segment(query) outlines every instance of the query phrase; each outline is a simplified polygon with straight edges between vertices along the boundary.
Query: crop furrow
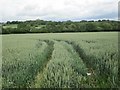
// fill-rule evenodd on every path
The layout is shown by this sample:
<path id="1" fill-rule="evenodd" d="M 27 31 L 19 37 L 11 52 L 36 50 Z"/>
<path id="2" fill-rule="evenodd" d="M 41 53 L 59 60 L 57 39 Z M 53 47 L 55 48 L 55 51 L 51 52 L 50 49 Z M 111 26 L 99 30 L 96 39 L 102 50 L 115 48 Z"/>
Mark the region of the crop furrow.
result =
<path id="1" fill-rule="evenodd" d="M 85 53 L 83 49 L 79 47 L 80 46 L 71 41 L 63 40 L 57 40 L 55 41 L 61 42 L 62 42 L 62 41 L 67 43 L 68 44 L 72 46 L 75 51 L 83 61 L 86 65 L 88 67 L 86 68 L 91 68 L 91 69 L 93 68 L 89 65 L 88 58 L 88 57 Z"/>
<path id="2" fill-rule="evenodd" d="M 75 43 L 71 41 L 63 40 L 55 40 L 59 42 L 63 42 L 67 43 L 67 44 L 72 46 L 74 51 L 77 52 L 75 53 L 79 55 L 79 58 L 82 58 L 80 60 L 84 61 L 83 62 L 83 65 L 84 63 L 87 69 L 87 74 L 86 72 L 87 77 L 86 78 L 88 86 L 89 85 L 92 87 L 94 87 L 95 84 L 96 86 L 98 82 L 95 80 L 98 79 L 97 74 L 96 76 L 97 72 L 97 70 L 96 72 L 93 62 L 91 62 L 91 58 L 92 59 L 95 57 L 87 56 L 84 51 L 80 46 Z M 68 48 L 67 50 L 70 52 L 70 51 Z M 76 71 L 78 72 L 81 70 L 77 71 L 79 70 Z M 93 65 L 91 65 L 92 63 Z M 79 69 L 78 67 L 77 69 Z M 84 73 L 83 75 L 85 75 Z"/>
<path id="3" fill-rule="evenodd" d="M 42 73 L 38 74 L 35 81 L 36 81 L 35 86 L 33 87 L 46 88 L 60 88 L 64 87 L 62 88 L 68 87 L 66 88 L 75 87 L 85 87 L 85 82 L 84 78 L 86 77 L 86 68 L 84 64 L 81 60 L 75 52 L 74 54 L 74 51 L 71 45 L 68 44 L 64 42 L 59 42 L 55 41 L 54 48 L 54 49 L 51 60 L 49 60 L 49 61 L 44 69 Z M 87 87 L 89 87 L 88 85 Z"/>
<path id="4" fill-rule="evenodd" d="M 4 60 L 2 64 L 3 64 L 2 71 L 2 78 L 3 80 L 2 85 L 4 89 L 4 87 L 7 88 L 22 88 L 31 87 L 34 82 L 34 80 L 36 76 L 39 73 L 37 72 L 41 72 L 46 65 L 46 64 L 49 60 L 51 57 L 53 49 L 53 44 L 52 42 L 44 41 L 37 41 L 37 43 L 35 44 L 30 48 L 24 50 L 24 52 L 22 51 L 17 50 L 19 51 L 17 51 L 10 49 L 7 51 L 10 52 L 8 55 L 13 57 L 10 58 L 12 58 L 10 62 L 9 58 L 5 58 L 4 56 L 3 60 Z M 9 61 L 7 64 L 6 61 Z"/>
<path id="5" fill-rule="evenodd" d="M 45 40 L 40 40 L 38 41 L 42 41 L 46 43 L 47 43 L 47 47 L 44 51 L 44 54 L 46 51 L 46 55 L 45 57 L 46 59 L 42 61 L 44 62 L 38 62 L 41 63 L 39 69 L 39 70 L 35 78 L 34 83 L 33 81 L 30 87 L 34 87 L 36 79 L 37 76 L 42 74 L 46 68 L 47 66 L 47 65 L 51 59 L 54 48 L 53 45 L 54 47 L 54 42 L 53 41 Z"/>
<path id="6" fill-rule="evenodd" d="M 50 60 L 51 60 L 53 51 L 54 49 L 54 42 L 52 41 L 46 40 L 42 40 L 47 43 L 48 46 L 47 46 L 46 50 L 45 50 L 47 54 L 46 55 L 46 60 L 44 60 L 44 64 L 40 67 L 42 68 L 41 72 L 43 72 Z"/>
<path id="7" fill-rule="evenodd" d="M 98 58 L 91 54 L 89 55 L 85 53 L 84 49 L 80 47 L 81 46 L 75 43 L 76 42 L 70 41 L 65 40 L 63 41 L 73 46 L 74 50 L 78 53 L 79 56 L 83 61 L 88 69 L 88 73 L 87 74 L 91 76 L 92 76 L 90 80 L 87 82 L 90 83 L 94 86 L 94 85 L 98 85 L 98 87 L 101 87 L 102 83 L 101 82 L 107 83 L 111 83 L 111 85 L 110 84 L 106 84 L 106 87 L 117 87 L 117 84 L 116 83 L 118 82 L 116 78 L 114 79 L 115 76 L 110 74 L 114 73 L 113 72 L 112 69 L 107 67 L 106 64 L 106 62 L 104 60 L 105 57 L 103 57 L 103 60 Z M 112 85 L 114 85 L 114 86 L 110 86 Z M 58 41 L 60 41 L 59 39 Z"/>

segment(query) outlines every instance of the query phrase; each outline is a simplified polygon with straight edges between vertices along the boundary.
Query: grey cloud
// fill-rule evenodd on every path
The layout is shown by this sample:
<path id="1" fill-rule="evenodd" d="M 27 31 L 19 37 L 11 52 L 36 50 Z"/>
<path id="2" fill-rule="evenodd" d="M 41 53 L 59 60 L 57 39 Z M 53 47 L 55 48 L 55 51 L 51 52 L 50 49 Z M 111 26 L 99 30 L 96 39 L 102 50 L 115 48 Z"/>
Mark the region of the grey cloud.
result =
<path id="1" fill-rule="evenodd" d="M 21 20 L 30 19 L 34 19 L 38 18 L 46 20 L 56 20 L 60 21 L 65 20 L 74 20 L 89 19 L 93 19 L 112 18 L 117 18 L 117 8 L 118 0 L 84 0 L 1 0 L 0 6 L 0 10 L 2 17 L 2 21 L 13 20 Z M 2 5 L 5 4 L 7 5 Z"/>

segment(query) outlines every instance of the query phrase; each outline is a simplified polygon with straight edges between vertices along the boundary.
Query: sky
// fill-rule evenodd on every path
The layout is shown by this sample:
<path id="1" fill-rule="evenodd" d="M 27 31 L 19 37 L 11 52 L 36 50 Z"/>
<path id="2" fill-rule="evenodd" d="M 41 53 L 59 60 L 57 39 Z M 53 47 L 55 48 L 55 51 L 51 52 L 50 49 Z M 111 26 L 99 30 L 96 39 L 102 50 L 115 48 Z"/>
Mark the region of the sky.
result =
<path id="1" fill-rule="evenodd" d="M 45 20 L 60 21 L 73 20 L 71 21 L 89 20 L 107 19 L 116 20 L 118 19 L 118 0 L 0 0 L 0 21 L 3 22 L 9 21 L 22 20 L 33 20 L 38 19 Z"/>

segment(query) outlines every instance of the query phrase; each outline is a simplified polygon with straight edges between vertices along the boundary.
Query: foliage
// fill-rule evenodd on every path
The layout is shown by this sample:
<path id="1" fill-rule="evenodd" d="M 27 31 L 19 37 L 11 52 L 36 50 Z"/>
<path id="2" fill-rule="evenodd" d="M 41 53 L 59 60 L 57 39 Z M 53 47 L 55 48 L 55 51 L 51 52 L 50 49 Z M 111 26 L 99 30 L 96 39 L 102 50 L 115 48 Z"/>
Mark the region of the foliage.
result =
<path id="1" fill-rule="evenodd" d="M 113 21 L 105 20 L 99 21 L 101 20 L 95 21 L 84 21 L 76 22 L 68 21 L 58 22 L 38 20 L 33 20 L 35 21 L 29 20 L 31 21 L 26 21 L 22 22 L 16 21 L 8 22 L 5 24 L 3 24 L 3 28 L 2 30 L 3 34 L 16 33 L 53 33 L 68 32 L 96 32 L 100 31 L 98 32 L 103 31 L 118 31 L 119 29 L 118 30 L 119 21 Z M 16 26 L 18 27 L 15 27 Z"/>

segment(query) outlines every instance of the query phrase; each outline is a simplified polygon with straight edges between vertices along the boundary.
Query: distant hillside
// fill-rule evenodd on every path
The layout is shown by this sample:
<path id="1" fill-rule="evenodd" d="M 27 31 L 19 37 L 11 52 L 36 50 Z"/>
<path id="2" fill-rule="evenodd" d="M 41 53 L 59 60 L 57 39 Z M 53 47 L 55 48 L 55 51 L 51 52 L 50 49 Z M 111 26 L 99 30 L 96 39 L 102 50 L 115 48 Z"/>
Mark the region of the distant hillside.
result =
<path id="1" fill-rule="evenodd" d="M 84 21 L 74 22 L 69 20 L 69 21 L 58 22 L 52 21 L 34 20 L 30 20 L 28 21 L 10 21 L 12 22 L 8 21 L 8 22 L 3 24 L 2 27 L 2 34 L 7 34 L 22 33 L 55 33 L 70 32 L 94 32 L 109 31 L 117 31 L 119 30 L 118 27 L 120 24 L 120 22 L 116 21 L 104 20 L 92 21 L 88 21 L 82 20 Z"/>

